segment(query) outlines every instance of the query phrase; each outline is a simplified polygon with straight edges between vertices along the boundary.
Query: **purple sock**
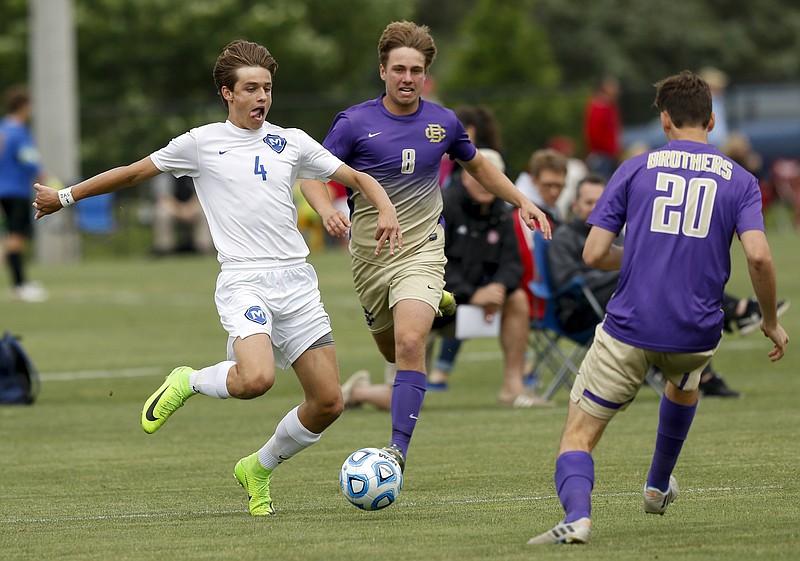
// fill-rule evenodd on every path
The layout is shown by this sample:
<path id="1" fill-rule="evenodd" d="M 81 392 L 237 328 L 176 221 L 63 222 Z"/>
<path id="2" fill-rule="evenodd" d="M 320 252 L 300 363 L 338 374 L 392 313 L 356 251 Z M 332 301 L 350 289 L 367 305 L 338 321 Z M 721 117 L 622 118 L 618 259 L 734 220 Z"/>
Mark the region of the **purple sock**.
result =
<path id="1" fill-rule="evenodd" d="M 591 493 L 594 482 L 594 469 L 593 458 L 588 452 L 578 451 L 570 451 L 562 453 L 556 460 L 555 480 L 556 490 L 566 514 L 564 519 L 566 523 L 573 522 L 584 517 L 589 518 L 591 513 Z"/>
<path id="2" fill-rule="evenodd" d="M 392 435 L 391 443 L 399 446 L 405 456 L 420 412 L 426 389 L 426 376 L 421 372 L 410 370 L 398 370 L 395 377 L 391 401 Z"/>
<path id="3" fill-rule="evenodd" d="M 647 480 L 647 485 L 665 492 L 669 489 L 669 480 L 689 431 L 697 408 L 697 402 L 692 406 L 683 406 L 671 401 L 663 395 L 660 405 L 658 430 L 654 454 Z"/>

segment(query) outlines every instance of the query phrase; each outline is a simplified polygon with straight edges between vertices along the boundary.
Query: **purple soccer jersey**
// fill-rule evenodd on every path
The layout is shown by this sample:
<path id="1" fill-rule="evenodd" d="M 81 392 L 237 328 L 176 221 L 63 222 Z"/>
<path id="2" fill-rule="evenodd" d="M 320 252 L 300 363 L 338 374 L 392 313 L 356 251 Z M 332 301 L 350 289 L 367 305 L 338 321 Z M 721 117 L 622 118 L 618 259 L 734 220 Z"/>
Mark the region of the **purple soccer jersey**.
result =
<path id="1" fill-rule="evenodd" d="M 663 147 L 627 160 L 614 174 L 589 219 L 590 224 L 618 234 L 626 225 L 623 259 L 618 287 L 607 307 L 604 329 L 615 338 L 635 347 L 664 352 L 702 352 L 718 346 L 723 326 L 722 293 L 730 274 L 730 246 L 735 233 L 741 234 L 749 230 L 764 230 L 760 191 L 756 178 L 711 145 L 689 141 L 672 141 Z"/>
<path id="2" fill-rule="evenodd" d="M 463 126 L 452 111 L 436 104 L 421 100 L 418 110 L 414 114 L 401 116 L 390 113 L 383 105 L 381 97 L 349 108 L 337 115 L 322 145 L 350 166 L 375 178 L 386 191 L 397 211 L 398 220 L 403 233 L 404 253 L 413 250 L 428 239 L 438 222 L 442 209 L 442 201 L 439 183 L 439 170 L 442 157 L 447 153 L 452 158 L 469 162 L 475 155 L 475 147 L 470 141 Z M 351 252 L 358 258 L 372 262 L 381 262 L 389 257 L 385 251 L 378 256 L 374 255 L 374 235 L 379 212 L 359 194 L 351 194 L 352 207 Z"/>

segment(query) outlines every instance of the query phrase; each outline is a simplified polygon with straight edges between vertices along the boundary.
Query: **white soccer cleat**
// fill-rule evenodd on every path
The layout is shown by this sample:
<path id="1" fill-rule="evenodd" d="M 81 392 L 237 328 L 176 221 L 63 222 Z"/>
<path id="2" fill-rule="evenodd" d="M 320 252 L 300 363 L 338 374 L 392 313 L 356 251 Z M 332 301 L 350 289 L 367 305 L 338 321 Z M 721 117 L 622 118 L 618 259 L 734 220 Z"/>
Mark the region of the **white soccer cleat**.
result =
<path id="1" fill-rule="evenodd" d="M 569 544 L 573 543 L 580 544 L 588 543 L 590 537 L 592 526 L 589 518 L 584 517 L 573 522 L 567 523 L 563 522 L 558 524 L 550 530 L 532 538 L 526 543 L 529 545 L 542 545 Z"/>
<path id="2" fill-rule="evenodd" d="M 668 506 L 679 496 L 679 489 L 675 477 L 671 475 L 667 492 L 663 492 L 656 488 L 645 485 L 643 493 L 644 505 L 644 509 L 646 513 L 663 515 L 666 511 Z"/>

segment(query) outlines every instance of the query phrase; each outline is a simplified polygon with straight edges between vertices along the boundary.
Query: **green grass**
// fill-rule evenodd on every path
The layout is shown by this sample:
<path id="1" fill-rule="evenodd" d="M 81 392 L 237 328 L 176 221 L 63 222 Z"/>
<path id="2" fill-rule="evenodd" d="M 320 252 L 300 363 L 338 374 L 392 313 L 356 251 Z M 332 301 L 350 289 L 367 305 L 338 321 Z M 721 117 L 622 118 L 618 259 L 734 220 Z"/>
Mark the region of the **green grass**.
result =
<path id="1" fill-rule="evenodd" d="M 559 391 L 557 409 L 520 411 L 498 408 L 495 401 L 501 378 L 500 354 L 495 340 L 470 341 L 465 345 L 449 392 L 428 394 L 412 445 L 403 494 L 399 503 L 380 513 L 361 513 L 346 503 L 337 490 L 338 469 L 348 453 L 361 446 L 383 446 L 389 439 L 389 415 L 368 408 L 346 411 L 317 444 L 278 470 L 272 484 L 278 516 L 260 520 L 248 516 L 245 496 L 231 475 L 235 461 L 261 446 L 282 416 L 302 398 L 299 385 L 291 373 L 282 373 L 268 396 L 248 402 L 196 397 L 157 434 L 148 437 L 138 425 L 142 403 L 177 364 L 206 365 L 223 360 L 226 336 L 218 322 L 212 296 L 218 266 L 213 259 L 183 258 L 155 260 L 92 260 L 80 265 L 33 268 L 33 277 L 43 280 L 53 297 L 47 304 L 19 304 L 0 298 L 0 329 L 19 333 L 44 377 L 39 401 L 32 407 L 0 406 L 0 559 L 293 559 L 346 560 L 594 559 L 769 560 L 797 558 L 800 513 L 797 470 L 800 382 L 796 347 L 781 362 L 771 366 L 765 355 L 770 345 L 759 335 L 726 337 L 714 363 L 730 385 L 745 394 L 742 400 L 704 400 L 676 471 L 683 493 L 664 518 L 642 514 L 641 491 L 653 447 L 658 400 L 646 387 L 629 410 L 614 420 L 596 451 L 593 541 L 590 545 L 531 549 L 524 541 L 560 520 L 561 511 L 551 483 L 555 453 L 565 414 L 567 392 Z M 332 317 L 342 376 L 367 366 L 378 381 L 383 365 L 367 332 L 350 281 L 347 255 L 335 251 L 313 256 L 327 308 Z M 792 337 L 800 337 L 800 271 L 794 234 L 776 234 L 770 237 L 779 270 L 780 293 L 796 302 L 782 321 Z M 731 293 L 751 294 L 740 249 L 735 243 Z"/>

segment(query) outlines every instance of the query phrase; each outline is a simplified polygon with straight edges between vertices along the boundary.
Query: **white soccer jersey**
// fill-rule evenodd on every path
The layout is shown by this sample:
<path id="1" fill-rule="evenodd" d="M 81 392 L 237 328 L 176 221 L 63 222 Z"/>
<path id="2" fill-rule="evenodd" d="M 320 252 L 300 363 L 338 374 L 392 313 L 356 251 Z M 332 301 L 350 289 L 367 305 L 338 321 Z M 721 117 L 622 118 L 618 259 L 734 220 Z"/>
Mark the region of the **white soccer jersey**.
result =
<path id="1" fill-rule="evenodd" d="M 165 147 L 151 154 L 150 158 L 158 169 L 178 177 L 187 175 L 193 178 L 199 200 L 206 215 L 220 262 L 226 263 L 305 259 L 310 251 L 297 227 L 297 213 L 293 198 L 293 185 L 298 178 L 316 179 L 325 182 L 343 163 L 302 130 L 281 128 L 267 122 L 258 130 L 242 129 L 227 121 L 198 127 L 174 139 Z"/>

